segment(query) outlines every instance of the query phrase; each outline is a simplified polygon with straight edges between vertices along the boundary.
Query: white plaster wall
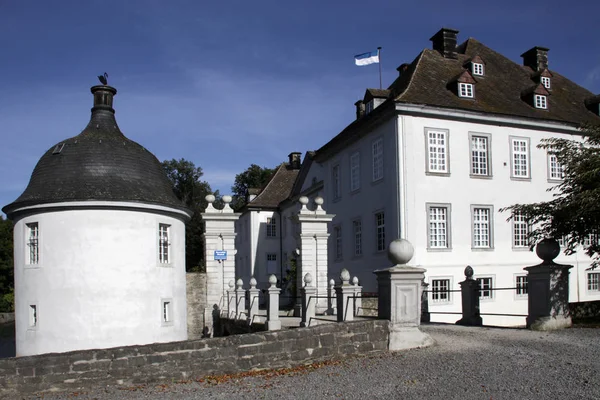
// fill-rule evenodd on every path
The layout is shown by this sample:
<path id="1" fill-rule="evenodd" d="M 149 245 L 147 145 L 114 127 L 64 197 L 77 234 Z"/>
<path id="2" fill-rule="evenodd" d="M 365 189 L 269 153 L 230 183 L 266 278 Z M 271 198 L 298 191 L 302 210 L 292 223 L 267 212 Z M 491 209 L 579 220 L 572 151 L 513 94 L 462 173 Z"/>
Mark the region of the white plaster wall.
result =
<path id="1" fill-rule="evenodd" d="M 251 275 L 243 278 L 246 284 L 252 275 L 264 288 L 268 281 L 267 268 L 267 262 L 266 257 L 268 252 L 277 254 L 277 262 L 280 266 L 281 255 L 280 248 L 280 224 L 277 220 L 277 237 L 267 237 L 266 232 L 266 228 L 267 218 L 275 217 L 279 220 L 280 216 L 279 213 L 272 211 L 252 211 L 250 216 L 251 222 L 251 242 L 250 269 Z"/>
<path id="2" fill-rule="evenodd" d="M 72 209 L 30 215 L 16 221 L 14 233 L 15 251 L 15 291 L 17 356 L 23 356 L 43 353 L 182 340 L 187 339 L 185 268 L 185 226 L 183 220 L 147 211 Z M 26 266 L 26 223 L 37 222 L 39 226 L 40 263 L 34 266 Z M 171 228 L 171 263 L 165 266 L 158 263 L 158 223 L 170 224 Z M 161 299 L 172 299 L 173 323 L 163 327 Z M 38 306 L 38 324 L 34 329 L 29 328 L 29 307 L 32 303 Z"/>

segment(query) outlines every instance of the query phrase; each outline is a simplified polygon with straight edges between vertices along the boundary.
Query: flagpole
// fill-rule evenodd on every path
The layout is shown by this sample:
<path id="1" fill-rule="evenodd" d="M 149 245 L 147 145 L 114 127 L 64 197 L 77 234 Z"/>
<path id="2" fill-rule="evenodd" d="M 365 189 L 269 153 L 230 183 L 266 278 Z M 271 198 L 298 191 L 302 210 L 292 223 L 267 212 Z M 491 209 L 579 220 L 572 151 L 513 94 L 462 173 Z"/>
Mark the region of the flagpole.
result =
<path id="1" fill-rule="evenodd" d="M 381 64 L 381 51 L 382 47 L 378 47 L 377 50 L 378 50 L 379 66 L 379 73 L 380 89 L 382 89 L 382 81 Z"/>

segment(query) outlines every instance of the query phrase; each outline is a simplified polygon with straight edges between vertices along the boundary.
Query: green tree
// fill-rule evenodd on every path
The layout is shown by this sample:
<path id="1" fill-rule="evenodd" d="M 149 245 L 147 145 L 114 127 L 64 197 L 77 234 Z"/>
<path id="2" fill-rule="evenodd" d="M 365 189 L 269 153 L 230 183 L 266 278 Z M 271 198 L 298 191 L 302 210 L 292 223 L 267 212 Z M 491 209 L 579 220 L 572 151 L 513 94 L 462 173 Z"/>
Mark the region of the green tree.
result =
<path id="1" fill-rule="evenodd" d="M 532 246 L 544 237 L 565 238 L 564 252 L 568 255 L 574 253 L 579 246 L 583 247 L 587 255 L 593 258 L 592 268 L 596 268 L 599 264 L 600 248 L 599 240 L 600 214 L 600 125 L 585 125 L 580 129 L 583 140 L 573 140 L 558 138 L 543 139 L 537 147 L 546 150 L 551 154 L 555 155 L 559 164 L 563 169 L 564 176 L 562 182 L 548 190 L 554 192 L 552 200 L 530 204 L 516 204 L 499 211 L 511 211 L 509 221 L 517 214 L 521 215 L 528 220 L 533 228 L 530 234 Z"/>
<path id="2" fill-rule="evenodd" d="M 14 275 L 13 252 L 13 223 L 9 220 L 5 220 L 0 214 L 0 312 L 8 312 L 13 311 L 13 301 Z"/>
<path id="3" fill-rule="evenodd" d="M 201 167 L 196 167 L 194 163 L 183 158 L 179 160 L 174 159 L 170 160 L 166 160 L 162 162 L 163 168 L 173 185 L 173 189 L 177 197 L 184 202 L 187 207 L 194 213 L 191 219 L 186 225 L 186 271 L 205 271 L 204 254 L 204 241 L 202 236 L 204 231 L 204 225 L 200 215 L 205 209 L 207 205 L 205 198 L 206 195 L 213 193 L 208 182 L 201 180 L 203 173 Z M 218 191 L 214 195 L 219 199 Z"/>
<path id="4" fill-rule="evenodd" d="M 247 203 L 248 189 L 253 188 L 262 188 L 269 180 L 275 171 L 275 169 L 265 167 L 261 167 L 255 164 L 253 164 L 243 172 L 236 175 L 234 184 L 231 189 L 233 194 L 233 199 L 231 205 L 234 210 L 238 211 L 244 207 Z"/>

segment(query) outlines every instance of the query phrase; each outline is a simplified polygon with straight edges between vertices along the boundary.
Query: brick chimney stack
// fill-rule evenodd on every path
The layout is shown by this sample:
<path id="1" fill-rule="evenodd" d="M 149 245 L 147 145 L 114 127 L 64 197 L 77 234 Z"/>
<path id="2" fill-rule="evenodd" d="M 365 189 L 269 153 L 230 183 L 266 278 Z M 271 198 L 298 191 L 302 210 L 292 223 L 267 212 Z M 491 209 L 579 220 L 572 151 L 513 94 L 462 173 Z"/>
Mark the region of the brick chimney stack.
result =
<path id="1" fill-rule="evenodd" d="M 534 71 L 538 72 L 543 70 L 548 69 L 548 53 L 549 49 L 547 48 L 536 46 L 522 54 L 521 56 L 523 59 L 523 65 L 530 67 Z"/>
<path id="2" fill-rule="evenodd" d="M 453 29 L 447 28 L 443 28 L 430 38 L 433 44 L 432 48 L 437 51 L 446 58 L 457 59 L 457 35 L 459 31 Z"/>
<path id="3" fill-rule="evenodd" d="M 290 168 L 295 169 L 300 169 L 301 165 L 301 153 L 299 152 L 293 152 L 288 155 L 289 159 L 289 164 Z"/>
<path id="4" fill-rule="evenodd" d="M 357 120 L 364 116 L 365 114 L 365 106 L 363 100 L 359 100 L 355 103 L 356 109 L 356 118 Z"/>

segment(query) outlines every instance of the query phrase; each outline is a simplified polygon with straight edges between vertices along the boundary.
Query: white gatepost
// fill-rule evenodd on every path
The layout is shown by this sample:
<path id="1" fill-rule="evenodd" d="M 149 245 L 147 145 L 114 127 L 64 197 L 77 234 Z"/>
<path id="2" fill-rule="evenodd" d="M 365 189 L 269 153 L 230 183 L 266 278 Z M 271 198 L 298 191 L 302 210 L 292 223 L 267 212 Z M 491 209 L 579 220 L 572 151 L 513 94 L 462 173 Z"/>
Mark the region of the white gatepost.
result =
<path id="1" fill-rule="evenodd" d="M 328 225 L 336 215 L 328 214 L 322 209 L 323 197 L 316 197 L 314 200 L 316 207 L 314 211 L 307 208 L 309 200 L 306 196 L 301 196 L 299 201 L 302 206 L 295 219 L 299 225 L 299 241 L 300 253 L 299 262 L 297 266 L 297 279 L 296 286 L 299 290 L 303 285 L 302 279 L 308 272 L 314 279 L 314 286 L 316 289 L 316 313 L 321 314 L 326 312 L 328 308 L 327 300 L 328 292 L 328 281 L 327 277 L 328 267 Z M 299 292 L 294 295 L 299 297 Z"/>
<path id="2" fill-rule="evenodd" d="M 203 236 L 205 241 L 205 258 L 207 281 L 207 307 L 204 312 L 205 324 L 211 337 L 213 336 L 215 324 L 214 316 L 219 316 L 221 311 L 228 306 L 227 301 L 228 283 L 235 280 L 235 256 L 236 252 L 235 245 L 235 223 L 241 214 L 233 212 L 229 204 L 232 200 L 231 196 L 223 196 L 224 207 L 220 210 L 213 207 L 215 195 L 207 195 L 206 199 L 208 203 L 206 210 L 201 215 L 205 225 L 205 231 Z"/>

